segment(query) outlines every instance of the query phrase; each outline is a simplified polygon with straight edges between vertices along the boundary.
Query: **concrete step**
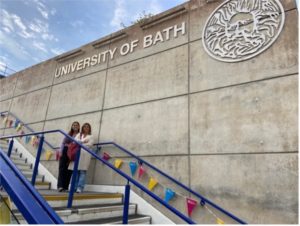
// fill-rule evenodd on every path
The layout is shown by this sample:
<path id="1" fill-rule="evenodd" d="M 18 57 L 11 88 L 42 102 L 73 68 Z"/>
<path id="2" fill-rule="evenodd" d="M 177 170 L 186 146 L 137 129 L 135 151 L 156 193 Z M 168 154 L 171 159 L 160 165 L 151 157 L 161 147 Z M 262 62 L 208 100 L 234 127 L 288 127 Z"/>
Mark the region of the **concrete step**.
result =
<path id="1" fill-rule="evenodd" d="M 31 180 L 33 173 L 33 171 L 22 171 L 22 173 L 26 178 L 30 178 L 30 180 Z M 36 178 L 36 180 L 44 181 L 44 175 L 37 175 Z"/>
<path id="2" fill-rule="evenodd" d="M 92 220 L 84 221 L 72 222 L 69 224 L 122 224 L 123 217 L 116 217 L 115 218 L 101 219 Z M 135 214 L 137 215 L 132 215 L 128 217 L 128 224 L 151 224 L 151 216 L 141 215 Z"/>
<path id="3" fill-rule="evenodd" d="M 56 213 L 58 214 L 65 223 L 75 223 L 79 221 L 85 221 L 114 218 L 117 217 L 122 217 L 123 213 L 123 205 L 96 205 L 94 206 L 88 206 L 74 207 L 70 209 L 66 208 L 54 208 Z M 136 204 L 130 204 L 129 209 L 129 215 L 135 215 L 136 213 Z M 26 222 L 21 214 L 22 213 L 16 212 L 15 214 L 20 223 L 26 223 Z"/>
<path id="4" fill-rule="evenodd" d="M 27 162 L 27 158 L 23 158 L 22 159 L 21 154 L 15 153 L 11 153 L 11 154 L 10 158 L 14 161 L 15 160 L 21 160 Z"/>
<path id="5" fill-rule="evenodd" d="M 35 188 L 39 190 L 50 190 L 51 188 L 51 184 L 50 182 L 37 180 L 35 183 Z"/>

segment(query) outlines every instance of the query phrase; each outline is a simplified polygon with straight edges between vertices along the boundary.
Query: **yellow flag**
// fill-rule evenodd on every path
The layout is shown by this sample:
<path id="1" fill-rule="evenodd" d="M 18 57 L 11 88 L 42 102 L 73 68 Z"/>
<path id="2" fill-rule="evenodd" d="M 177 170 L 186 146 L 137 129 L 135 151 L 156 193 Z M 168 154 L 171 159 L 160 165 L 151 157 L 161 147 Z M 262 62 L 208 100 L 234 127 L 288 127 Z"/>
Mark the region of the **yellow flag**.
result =
<path id="1" fill-rule="evenodd" d="M 46 150 L 45 153 L 45 157 L 47 161 L 50 160 L 53 154 L 54 153 L 50 150 Z"/>
<path id="2" fill-rule="evenodd" d="M 218 224 L 225 224 L 225 222 L 219 218 L 218 217 L 216 221 L 217 223 Z"/>
<path id="3" fill-rule="evenodd" d="M 155 179 L 151 177 L 148 184 L 148 187 L 150 191 L 156 186 L 158 182 L 157 183 L 157 179 L 156 181 Z"/>
<path id="4" fill-rule="evenodd" d="M 124 161 L 120 159 L 116 159 L 114 163 L 114 164 L 116 168 L 120 168 L 123 162 Z"/>
<path id="5" fill-rule="evenodd" d="M 34 145 L 35 143 L 36 136 L 35 138 L 35 136 L 31 136 L 31 145 Z"/>
<path id="6" fill-rule="evenodd" d="M 5 126 L 8 120 L 8 117 L 6 117 L 3 119 L 3 123 Z"/>
<path id="7" fill-rule="evenodd" d="M 17 132 L 22 129 L 22 125 L 23 124 L 19 123 L 16 129 Z"/>

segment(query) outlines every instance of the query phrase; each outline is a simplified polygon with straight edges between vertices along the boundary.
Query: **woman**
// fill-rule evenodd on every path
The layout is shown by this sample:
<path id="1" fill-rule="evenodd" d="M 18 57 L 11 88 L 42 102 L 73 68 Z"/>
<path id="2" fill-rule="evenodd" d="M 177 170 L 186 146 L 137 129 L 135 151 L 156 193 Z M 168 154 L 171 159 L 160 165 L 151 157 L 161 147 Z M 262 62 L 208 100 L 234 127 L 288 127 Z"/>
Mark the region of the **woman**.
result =
<path id="1" fill-rule="evenodd" d="M 71 176 L 72 175 L 72 171 L 68 170 L 69 163 L 70 163 L 69 159 L 67 155 L 68 147 L 72 140 L 67 137 L 65 137 L 61 145 L 60 152 L 59 168 L 58 181 L 57 185 L 59 193 L 65 190 L 68 190 L 69 185 Z M 76 136 L 79 132 L 80 126 L 79 122 L 75 121 L 76 122 L 73 122 L 70 130 L 68 134 L 69 135 L 74 138 L 76 137 Z"/>
<path id="2" fill-rule="evenodd" d="M 85 184 L 86 178 L 86 173 L 89 167 L 91 156 L 88 152 L 82 149 L 81 148 L 79 163 L 78 168 L 78 172 L 75 185 L 75 189 L 77 193 L 79 193 L 83 192 Z M 84 123 L 81 129 L 81 133 L 76 135 L 75 139 L 84 145 L 88 148 L 92 148 L 94 142 L 91 129 L 91 125 L 88 123 Z M 74 164 L 74 162 L 71 162 L 69 166 L 69 170 L 73 170 Z"/>

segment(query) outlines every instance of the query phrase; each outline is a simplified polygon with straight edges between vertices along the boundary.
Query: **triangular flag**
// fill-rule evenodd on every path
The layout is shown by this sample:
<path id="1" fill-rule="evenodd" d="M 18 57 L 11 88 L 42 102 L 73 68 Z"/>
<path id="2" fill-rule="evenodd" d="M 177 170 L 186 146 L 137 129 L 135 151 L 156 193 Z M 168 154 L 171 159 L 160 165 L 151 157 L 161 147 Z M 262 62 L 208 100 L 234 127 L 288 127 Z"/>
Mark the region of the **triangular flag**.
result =
<path id="1" fill-rule="evenodd" d="M 19 124 L 19 120 L 16 120 L 14 126 L 14 128 L 17 128 Z"/>
<path id="2" fill-rule="evenodd" d="M 28 144 L 29 143 L 31 138 L 29 137 L 31 136 L 26 136 L 25 139 L 25 143 Z"/>
<path id="3" fill-rule="evenodd" d="M 53 154 L 51 150 L 46 150 L 45 153 L 45 157 L 47 161 L 50 160 Z"/>
<path id="4" fill-rule="evenodd" d="M 22 129 L 22 125 L 23 124 L 19 123 L 16 129 L 17 132 Z"/>
<path id="5" fill-rule="evenodd" d="M 165 200 L 167 203 L 175 196 L 175 192 L 171 189 L 170 188 L 166 188 L 165 195 Z"/>
<path id="6" fill-rule="evenodd" d="M 217 224 L 225 224 L 225 222 L 219 218 L 216 219 Z"/>
<path id="7" fill-rule="evenodd" d="M 137 169 L 137 163 L 135 162 L 129 162 L 129 164 L 132 176 L 134 176 L 135 173 Z"/>
<path id="8" fill-rule="evenodd" d="M 34 146 L 36 137 L 35 136 L 31 136 L 31 145 Z"/>
<path id="9" fill-rule="evenodd" d="M 108 160 L 112 157 L 108 154 L 109 153 L 104 152 L 102 158 L 107 161 Z"/>
<path id="10" fill-rule="evenodd" d="M 119 159 L 116 159 L 114 163 L 114 164 L 116 168 L 120 168 L 121 164 L 122 166 L 123 160 Z"/>
<path id="11" fill-rule="evenodd" d="M 153 179 L 155 178 L 150 177 L 150 179 L 148 185 L 149 190 L 151 191 L 157 184 L 158 183 L 157 180 Z"/>
<path id="12" fill-rule="evenodd" d="M 138 174 L 138 178 L 140 179 L 145 172 L 146 171 L 144 167 L 141 165 L 139 165 Z"/>
<path id="13" fill-rule="evenodd" d="M 9 123 L 9 128 L 11 128 L 13 123 L 13 120 L 9 120 L 8 125 Z"/>
<path id="14" fill-rule="evenodd" d="M 22 130 L 20 134 L 20 135 L 24 135 L 26 133 Z M 22 138 L 24 136 L 19 137 Z"/>
<path id="15" fill-rule="evenodd" d="M 194 209 L 197 204 L 197 201 L 196 201 L 192 199 L 188 198 L 186 199 L 187 205 L 188 216 L 191 217 L 191 215 Z"/>
<path id="16" fill-rule="evenodd" d="M 7 116 L 3 119 L 3 123 L 5 126 L 8 120 L 8 117 Z"/>
<path id="17" fill-rule="evenodd" d="M 37 147 L 39 143 L 39 139 L 37 137 L 34 141 L 34 142 L 33 146 Z"/>

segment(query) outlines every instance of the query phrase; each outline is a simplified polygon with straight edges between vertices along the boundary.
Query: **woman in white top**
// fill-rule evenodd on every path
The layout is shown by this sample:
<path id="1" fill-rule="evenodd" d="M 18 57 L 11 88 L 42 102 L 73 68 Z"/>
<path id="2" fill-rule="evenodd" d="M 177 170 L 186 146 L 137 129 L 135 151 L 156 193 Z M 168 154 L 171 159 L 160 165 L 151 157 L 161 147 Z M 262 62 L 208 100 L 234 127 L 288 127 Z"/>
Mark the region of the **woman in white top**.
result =
<path id="1" fill-rule="evenodd" d="M 79 162 L 77 179 L 76 177 L 75 189 L 77 193 L 81 193 L 84 189 L 86 178 L 86 173 L 88 169 L 90 164 L 91 156 L 86 150 L 82 149 L 81 150 Z M 81 133 L 77 134 L 75 138 L 78 141 L 87 147 L 91 149 L 93 146 L 94 140 L 92 135 L 91 134 L 91 125 L 88 123 L 84 123 L 81 129 Z M 74 166 L 74 162 L 71 162 L 69 166 L 69 170 L 73 170 Z"/>

